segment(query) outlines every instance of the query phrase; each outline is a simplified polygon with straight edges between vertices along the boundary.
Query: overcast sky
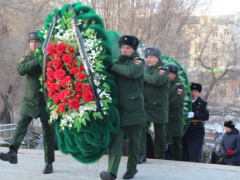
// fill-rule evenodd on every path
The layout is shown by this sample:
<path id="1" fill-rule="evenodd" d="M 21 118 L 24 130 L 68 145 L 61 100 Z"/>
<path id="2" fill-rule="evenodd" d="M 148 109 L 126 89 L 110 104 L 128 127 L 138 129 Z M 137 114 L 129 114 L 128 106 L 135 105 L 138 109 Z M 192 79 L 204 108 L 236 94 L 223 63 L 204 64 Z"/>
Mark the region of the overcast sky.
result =
<path id="1" fill-rule="evenodd" d="M 213 3 L 212 12 L 218 12 L 216 13 L 227 11 L 240 11 L 240 0 L 213 0 Z"/>

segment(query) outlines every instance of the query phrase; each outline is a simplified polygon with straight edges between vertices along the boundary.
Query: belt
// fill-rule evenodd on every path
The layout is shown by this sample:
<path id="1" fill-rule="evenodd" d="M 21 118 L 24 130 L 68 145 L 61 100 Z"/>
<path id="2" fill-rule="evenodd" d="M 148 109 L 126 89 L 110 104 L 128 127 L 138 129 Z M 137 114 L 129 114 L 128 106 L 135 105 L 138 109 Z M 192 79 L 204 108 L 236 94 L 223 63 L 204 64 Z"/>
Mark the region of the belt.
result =
<path id="1" fill-rule="evenodd" d="M 191 122 L 196 123 L 197 122 L 201 122 L 201 120 L 198 120 L 192 119 Z"/>

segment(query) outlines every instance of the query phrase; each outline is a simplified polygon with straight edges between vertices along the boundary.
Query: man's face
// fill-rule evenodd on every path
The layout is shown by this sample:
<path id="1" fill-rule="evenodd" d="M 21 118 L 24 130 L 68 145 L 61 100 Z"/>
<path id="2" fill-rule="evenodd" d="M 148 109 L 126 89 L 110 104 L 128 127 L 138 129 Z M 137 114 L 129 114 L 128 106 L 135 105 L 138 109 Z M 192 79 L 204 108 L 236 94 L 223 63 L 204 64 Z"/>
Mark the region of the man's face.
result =
<path id="1" fill-rule="evenodd" d="M 159 60 L 159 58 L 155 56 L 150 56 L 150 55 L 146 57 L 147 63 L 148 66 L 152 66 L 156 65 Z"/>
<path id="2" fill-rule="evenodd" d="M 135 50 L 130 46 L 126 45 L 122 45 L 121 48 L 121 54 L 125 56 L 129 56 L 136 51 L 137 50 Z"/>
<path id="3" fill-rule="evenodd" d="M 169 79 L 170 81 L 174 80 L 177 75 L 177 74 L 170 72 L 169 73 Z"/>
<path id="4" fill-rule="evenodd" d="M 35 40 L 30 40 L 29 45 L 30 43 L 30 48 L 33 52 L 34 51 L 38 48 L 39 50 L 41 47 L 41 41 Z"/>
<path id="5" fill-rule="evenodd" d="M 196 90 L 191 90 L 191 95 L 193 100 L 195 100 L 200 94 L 200 92 Z"/>
<path id="6" fill-rule="evenodd" d="M 233 130 L 231 128 L 227 127 L 224 126 L 225 131 L 227 132 L 231 132 Z"/>
<path id="7" fill-rule="evenodd" d="M 220 144 L 217 144 L 218 148 L 220 148 Z"/>

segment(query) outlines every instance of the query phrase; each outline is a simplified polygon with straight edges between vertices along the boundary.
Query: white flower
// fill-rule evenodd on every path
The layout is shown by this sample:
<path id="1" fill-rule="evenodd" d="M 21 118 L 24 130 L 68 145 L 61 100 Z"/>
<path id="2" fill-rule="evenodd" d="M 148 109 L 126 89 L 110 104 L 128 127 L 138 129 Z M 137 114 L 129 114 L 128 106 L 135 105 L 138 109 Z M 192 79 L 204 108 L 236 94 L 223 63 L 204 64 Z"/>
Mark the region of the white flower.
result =
<path id="1" fill-rule="evenodd" d="M 65 31 L 62 29 L 60 29 L 59 32 L 62 33 Z"/>
<path id="2" fill-rule="evenodd" d="M 57 25 L 59 26 L 55 26 L 55 29 L 60 29 L 61 25 Z"/>
<path id="3" fill-rule="evenodd" d="M 101 90 L 100 88 L 97 88 L 97 92 L 98 94 L 102 91 Z"/>
<path id="4" fill-rule="evenodd" d="M 66 125 L 67 121 L 67 119 L 62 119 L 61 122 L 62 124 Z"/>
<path id="5" fill-rule="evenodd" d="M 72 124 L 69 124 L 70 129 L 72 126 Z"/>

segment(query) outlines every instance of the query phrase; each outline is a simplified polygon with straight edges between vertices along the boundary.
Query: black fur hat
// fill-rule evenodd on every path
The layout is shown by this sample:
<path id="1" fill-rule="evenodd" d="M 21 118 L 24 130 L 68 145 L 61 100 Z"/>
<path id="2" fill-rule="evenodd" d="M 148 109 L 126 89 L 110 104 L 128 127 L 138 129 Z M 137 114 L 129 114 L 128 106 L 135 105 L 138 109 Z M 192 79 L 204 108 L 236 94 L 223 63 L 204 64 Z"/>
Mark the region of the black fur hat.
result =
<path id="1" fill-rule="evenodd" d="M 171 63 L 167 63 L 169 64 L 166 64 L 167 69 L 168 67 L 169 72 L 171 72 L 177 74 L 178 74 L 179 70 L 179 66 L 175 65 Z"/>
<path id="2" fill-rule="evenodd" d="M 119 46 L 121 47 L 122 45 L 126 45 L 130 46 L 135 50 L 138 48 L 139 42 L 138 38 L 132 35 L 124 35 L 120 37 L 119 42 Z"/>
<path id="3" fill-rule="evenodd" d="M 196 90 L 200 92 L 201 94 L 202 89 L 202 85 L 198 83 L 190 83 L 192 84 L 190 88 L 192 89 L 190 90 Z"/>
<path id="4" fill-rule="evenodd" d="M 155 56 L 159 58 L 160 60 L 161 58 L 161 54 L 162 54 L 160 49 L 159 49 L 155 47 L 149 47 L 145 49 L 145 57 L 148 56 Z"/>
<path id="5" fill-rule="evenodd" d="M 38 34 L 39 30 L 32 30 L 28 32 L 27 35 L 27 39 L 29 43 L 30 41 L 31 40 L 36 40 L 40 41 L 40 37 L 39 39 Z"/>
<path id="6" fill-rule="evenodd" d="M 234 122 L 230 120 L 231 121 L 226 121 L 224 122 L 224 126 L 229 128 L 234 129 L 235 127 L 235 126 Z"/>

